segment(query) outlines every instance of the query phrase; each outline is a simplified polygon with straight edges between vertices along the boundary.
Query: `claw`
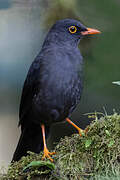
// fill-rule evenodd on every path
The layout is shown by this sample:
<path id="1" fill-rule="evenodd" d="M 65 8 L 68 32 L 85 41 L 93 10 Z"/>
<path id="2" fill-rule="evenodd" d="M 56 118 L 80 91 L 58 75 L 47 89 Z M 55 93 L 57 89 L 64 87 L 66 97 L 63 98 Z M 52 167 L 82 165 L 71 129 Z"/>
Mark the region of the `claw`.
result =
<path id="1" fill-rule="evenodd" d="M 85 134 L 86 135 L 89 129 L 88 127 L 84 130 Z"/>
<path id="2" fill-rule="evenodd" d="M 44 154 L 42 158 L 43 161 L 46 157 L 47 158 L 52 162 L 53 162 L 53 159 L 50 157 L 56 153 L 54 152 L 49 152 L 49 151 L 46 147 L 44 150 Z"/>
<path id="3" fill-rule="evenodd" d="M 78 131 L 80 136 L 85 136 L 85 134 L 84 130 L 80 129 Z"/>
<path id="4" fill-rule="evenodd" d="M 47 150 L 45 135 L 45 126 L 43 124 L 41 125 L 43 138 L 44 150 L 44 154 L 42 158 L 43 159 L 47 158 L 51 161 L 53 162 L 53 159 L 50 157 L 56 153 L 54 152 L 49 152 L 48 148 Z"/>
<path id="5" fill-rule="evenodd" d="M 80 136 L 86 136 L 88 131 L 88 128 L 87 128 L 84 130 L 83 130 L 79 128 L 78 131 Z"/>
<path id="6" fill-rule="evenodd" d="M 87 134 L 88 130 L 88 128 L 87 128 L 84 130 L 83 130 L 80 128 L 75 124 L 68 118 L 66 118 L 66 121 L 76 128 L 78 131 L 80 136 L 85 136 Z"/>

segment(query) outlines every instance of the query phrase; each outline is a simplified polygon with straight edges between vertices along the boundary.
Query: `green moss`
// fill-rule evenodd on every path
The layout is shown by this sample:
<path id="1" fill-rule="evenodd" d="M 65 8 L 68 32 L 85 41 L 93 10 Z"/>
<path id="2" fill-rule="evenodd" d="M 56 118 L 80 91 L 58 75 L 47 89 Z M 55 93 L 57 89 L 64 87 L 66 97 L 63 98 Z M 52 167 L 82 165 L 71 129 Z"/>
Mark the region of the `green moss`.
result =
<path id="1" fill-rule="evenodd" d="M 28 152 L 29 155 L 25 157 L 22 157 L 20 161 L 12 163 L 9 167 L 6 177 L 3 178 L 3 180 L 7 180 L 7 179 L 11 180 L 15 179 L 13 180 L 19 180 L 17 179 L 21 180 L 25 179 L 30 180 L 33 178 L 35 179 L 35 176 L 36 178 L 40 176 L 43 179 L 48 179 L 49 175 L 50 176 L 52 168 L 50 166 L 50 162 L 52 167 L 52 163 L 51 162 L 47 160 L 45 161 L 40 161 L 42 157 L 42 153 L 38 154 L 36 154 L 32 152 Z M 36 166 L 34 162 L 36 162 L 37 165 Z M 31 166 L 31 162 L 33 162 L 32 164 Z M 39 165 L 38 164 L 39 161 Z M 41 162 L 41 165 L 40 163 Z"/>
<path id="2" fill-rule="evenodd" d="M 27 157 L 23 157 L 19 162 L 16 162 L 10 165 L 7 175 L 1 178 L 1 180 L 6 180 L 21 179 L 19 178 L 26 179 L 37 179 L 35 180 L 42 179 L 63 179 L 67 180 L 67 179 L 71 180 L 94 179 L 98 180 L 99 179 L 111 179 L 109 178 L 115 179 L 116 177 L 120 177 L 120 115 L 116 114 L 109 116 L 103 116 L 98 120 L 97 118 L 90 124 L 88 132 L 86 136 L 81 137 L 77 134 L 74 134 L 70 137 L 66 137 L 59 142 L 55 149 L 57 153 L 54 159 L 55 169 L 50 169 L 47 165 L 41 166 L 31 166 L 27 171 L 23 171 L 24 168 L 33 161 L 40 161 L 42 156 L 42 152 L 38 155 L 34 153 L 29 152 L 29 154 Z M 47 163 L 49 160 L 44 161 Z"/>
<path id="3" fill-rule="evenodd" d="M 86 137 L 81 137 L 77 134 L 73 135 L 70 137 L 66 137 L 57 145 L 56 150 L 57 154 L 56 161 L 61 174 L 66 177 L 70 177 L 70 179 L 78 179 L 79 177 L 83 178 L 87 178 L 95 175 L 98 174 L 106 173 L 111 175 L 115 173 L 115 169 L 117 169 L 117 171 L 120 171 L 120 115 L 114 114 L 115 115 L 101 117 L 99 121 L 96 117 L 96 120 L 89 125 L 89 130 Z"/>

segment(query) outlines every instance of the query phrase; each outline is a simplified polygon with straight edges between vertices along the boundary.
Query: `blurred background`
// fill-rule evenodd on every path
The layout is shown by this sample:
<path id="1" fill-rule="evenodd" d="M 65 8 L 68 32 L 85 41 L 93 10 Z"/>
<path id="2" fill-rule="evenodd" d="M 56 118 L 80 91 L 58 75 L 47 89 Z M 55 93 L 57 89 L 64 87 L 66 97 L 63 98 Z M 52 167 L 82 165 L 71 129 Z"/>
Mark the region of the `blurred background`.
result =
<path id="1" fill-rule="evenodd" d="M 120 25 L 119 21 L 120 15 L 120 4 L 119 0 L 99 1 L 93 0 L 89 1 L 77 0 L 35 0 L 0 0 L 0 165 L 7 165 L 11 159 L 19 138 L 20 130 L 17 126 L 19 118 L 18 117 L 19 105 L 22 88 L 26 75 L 30 65 L 40 50 L 42 44 L 47 32 L 50 27 L 56 20 L 66 18 L 74 18 L 80 20 L 85 25 L 92 28 L 97 28 L 103 33 L 91 38 L 87 37 L 81 41 L 80 46 L 81 51 L 84 57 L 85 65 L 84 70 L 85 74 L 84 83 L 84 90 L 81 102 L 77 109 L 72 116 L 72 120 L 78 125 L 83 128 L 93 120 L 83 114 L 96 111 L 104 113 L 104 109 L 108 114 L 112 114 L 114 109 L 119 113 L 120 107 L 119 108 L 120 91 L 120 87 L 112 84 L 112 81 L 120 80 L 120 52 L 119 48 L 120 38 Z M 54 142 L 58 142 L 60 138 L 73 133 L 77 131 L 67 123 L 62 123 L 52 127 L 51 137 L 49 142 L 49 146 L 52 147 Z"/>

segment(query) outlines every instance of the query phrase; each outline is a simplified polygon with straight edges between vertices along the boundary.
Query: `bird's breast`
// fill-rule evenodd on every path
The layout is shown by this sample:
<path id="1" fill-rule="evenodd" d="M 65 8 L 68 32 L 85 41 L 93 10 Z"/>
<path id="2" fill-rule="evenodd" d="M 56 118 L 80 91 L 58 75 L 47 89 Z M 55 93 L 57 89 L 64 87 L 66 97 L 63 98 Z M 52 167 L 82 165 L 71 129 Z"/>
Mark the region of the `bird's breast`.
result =
<path id="1" fill-rule="evenodd" d="M 68 55 L 66 59 L 66 57 L 56 60 L 53 58 L 54 60 L 48 63 L 45 66 L 42 70 L 41 74 L 41 78 L 39 84 L 38 92 L 34 100 L 35 108 L 41 113 L 47 114 L 49 118 L 51 115 L 57 117 L 58 120 L 60 120 L 67 116 L 71 110 L 72 109 L 77 105 L 80 99 L 81 94 L 82 90 L 81 65 L 77 60 L 77 64 L 75 59 L 71 59 L 70 55 L 68 58 Z"/>
<path id="2" fill-rule="evenodd" d="M 44 76 L 44 80 L 41 82 L 39 92 L 36 97 L 36 103 L 40 109 L 40 112 L 43 108 L 49 111 L 52 109 L 57 109 L 62 112 L 64 112 L 66 108 L 68 111 L 70 107 L 77 103 L 77 100 L 80 99 L 81 94 L 81 90 L 82 84 L 81 80 L 77 73 L 73 73 L 70 69 L 68 70 L 64 68 L 61 71 L 59 67 L 58 70 L 50 72 L 50 74 L 46 76 L 46 79 Z"/>

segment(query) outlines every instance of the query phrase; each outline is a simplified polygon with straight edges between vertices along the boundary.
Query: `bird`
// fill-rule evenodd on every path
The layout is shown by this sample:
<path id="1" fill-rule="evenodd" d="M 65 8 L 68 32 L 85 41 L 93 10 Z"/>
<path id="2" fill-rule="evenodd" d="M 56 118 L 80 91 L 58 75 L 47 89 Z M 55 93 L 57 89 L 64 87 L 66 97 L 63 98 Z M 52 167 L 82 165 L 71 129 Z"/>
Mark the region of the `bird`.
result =
<path id="1" fill-rule="evenodd" d="M 75 127 L 78 131 L 81 136 L 82 130 L 69 119 L 71 114 L 79 103 L 83 89 L 83 58 L 78 47 L 80 40 L 85 36 L 91 34 L 98 34 L 101 32 L 96 29 L 88 28 L 82 24 L 79 20 L 71 19 L 63 19 L 57 21 L 51 28 L 48 33 L 44 41 L 40 51 L 32 63 L 30 67 L 26 78 L 23 87 L 20 104 L 19 113 L 19 126 L 21 126 L 21 133 L 19 141 L 15 151 L 13 155 L 12 162 L 20 160 L 22 156 L 27 156 L 27 151 L 31 151 L 35 153 L 40 153 L 40 151 L 43 151 L 43 159 L 47 158 L 52 161 L 53 161 L 52 155 L 56 152 L 50 152 L 47 147 L 46 140 L 50 132 L 50 127 L 55 123 L 59 122 L 66 121 Z"/>

